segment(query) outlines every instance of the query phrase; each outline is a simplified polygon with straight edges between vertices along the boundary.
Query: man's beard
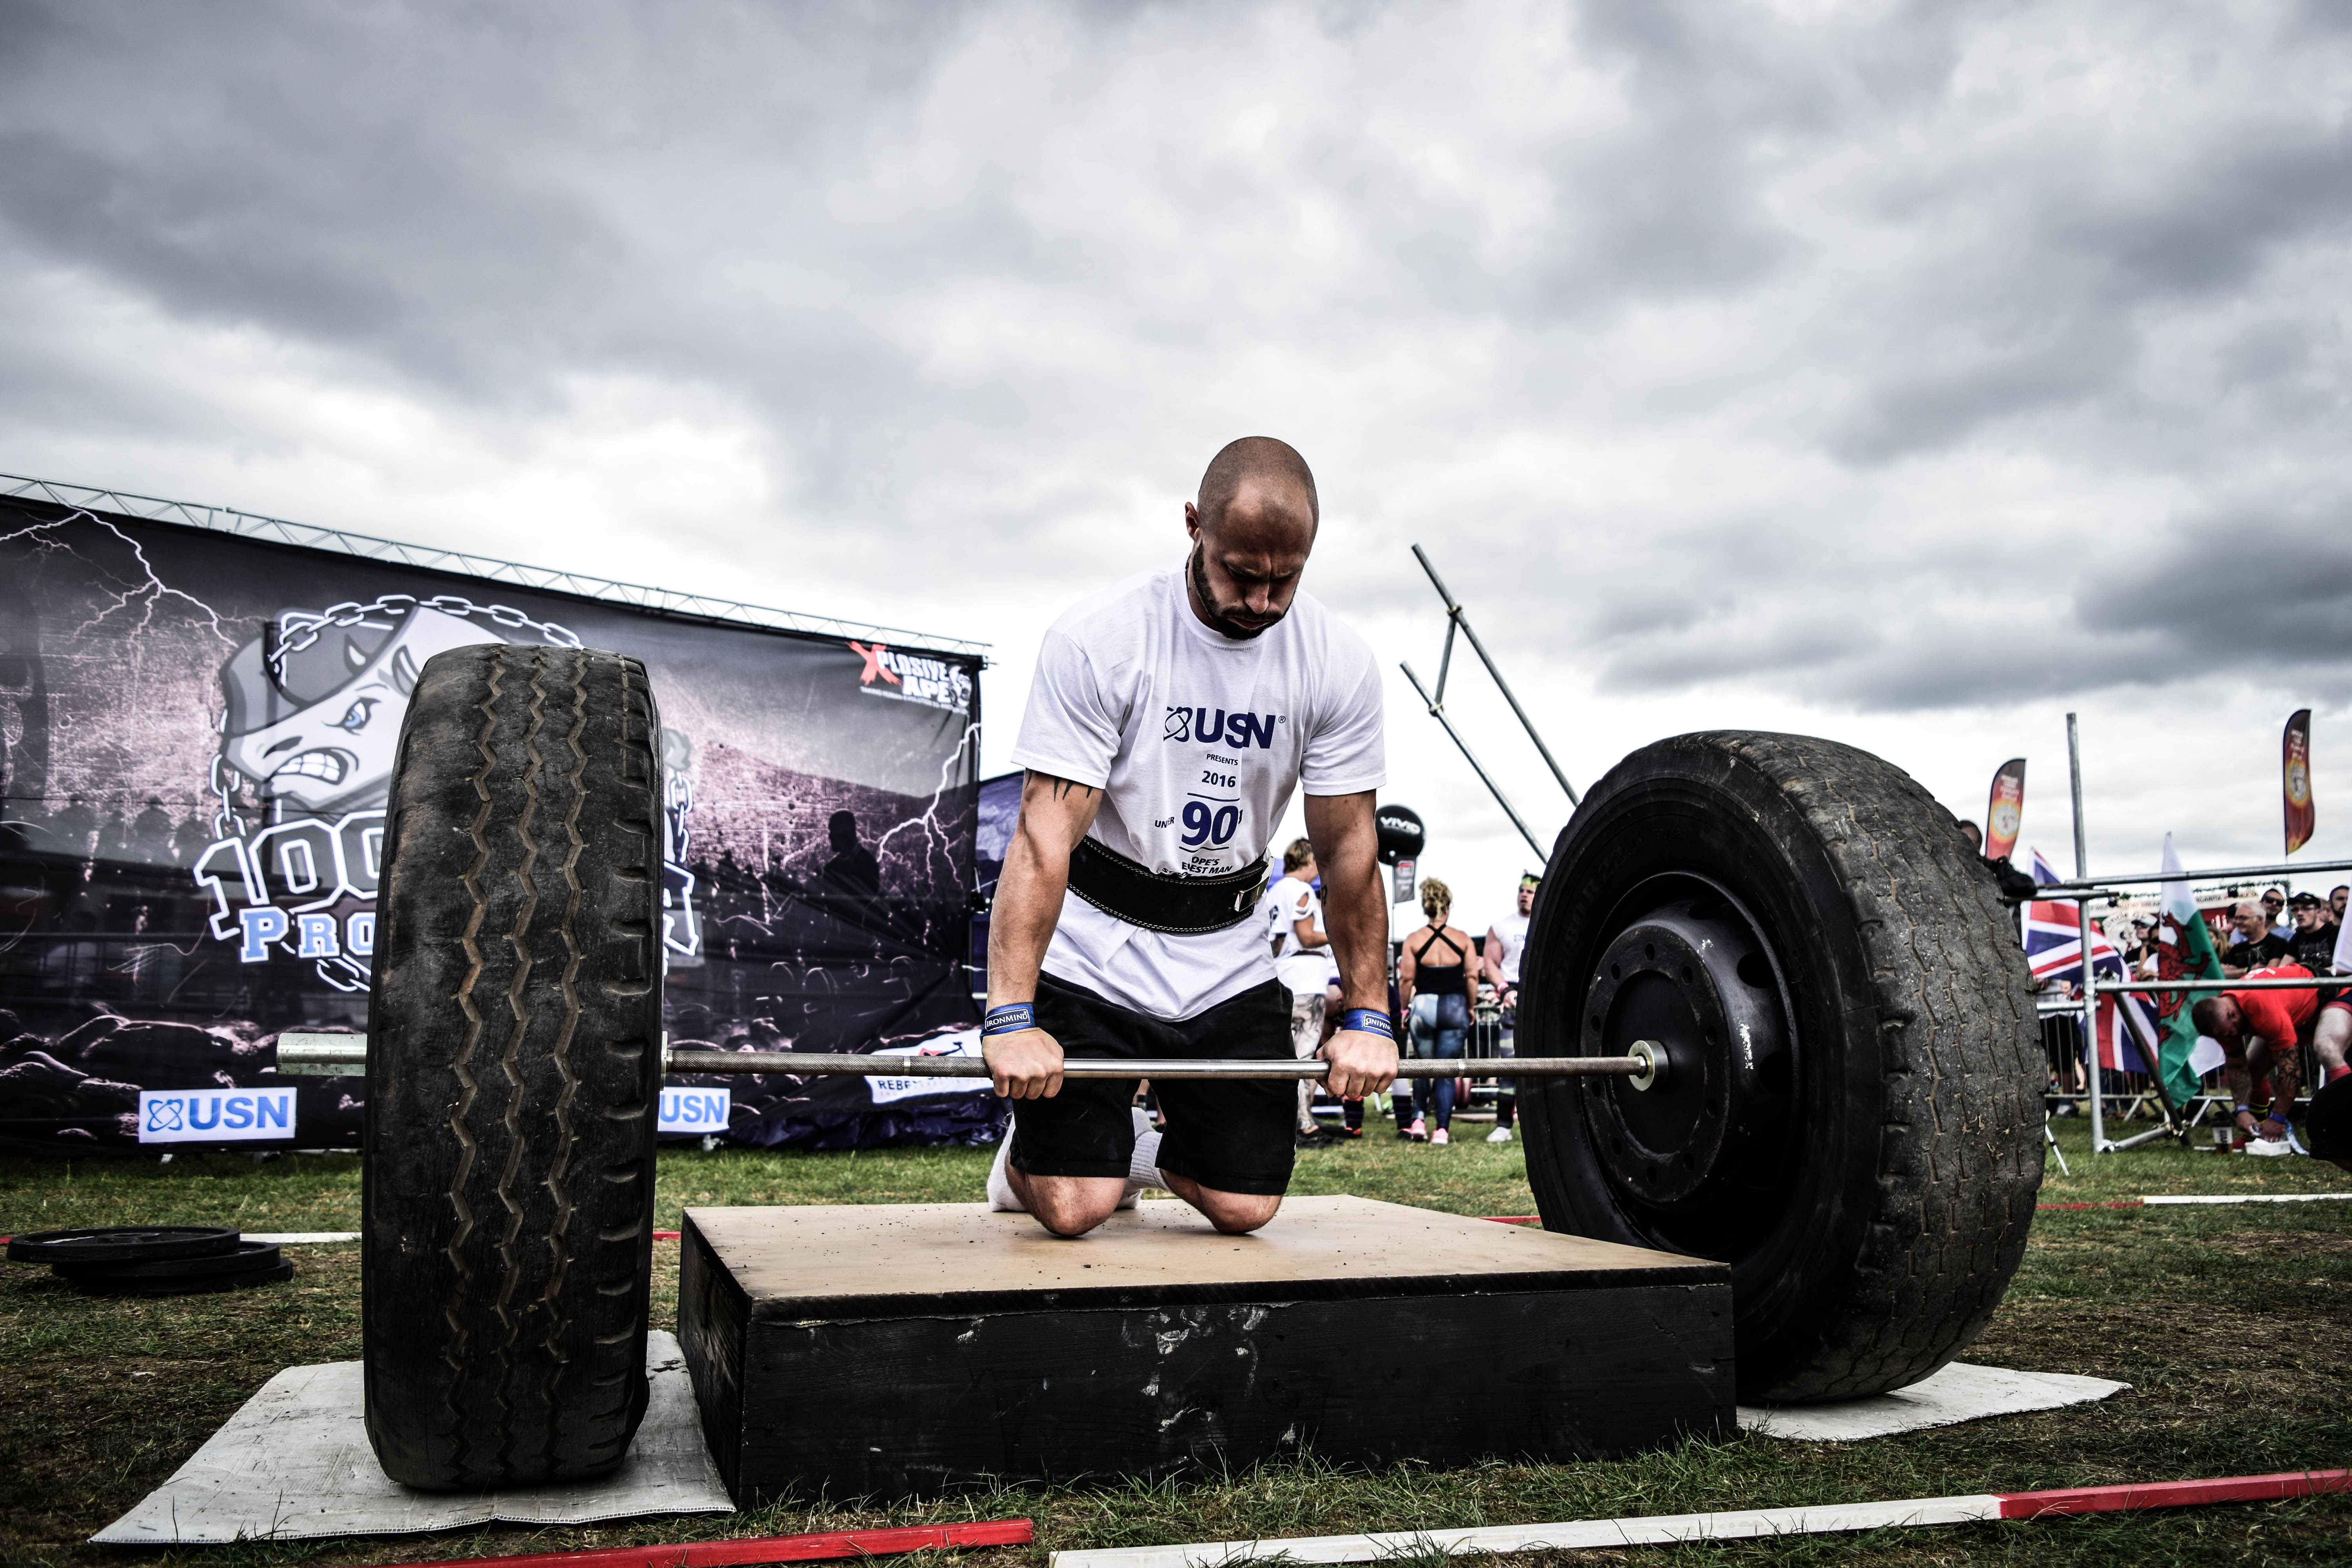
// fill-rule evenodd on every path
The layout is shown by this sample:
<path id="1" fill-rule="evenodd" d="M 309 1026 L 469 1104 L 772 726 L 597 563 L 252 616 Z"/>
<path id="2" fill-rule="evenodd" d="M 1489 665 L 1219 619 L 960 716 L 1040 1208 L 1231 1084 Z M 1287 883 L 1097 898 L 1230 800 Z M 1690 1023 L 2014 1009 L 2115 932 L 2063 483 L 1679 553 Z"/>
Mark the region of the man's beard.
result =
<path id="1" fill-rule="evenodd" d="M 1240 640 L 1255 639 L 1279 621 L 1279 617 L 1263 626 L 1251 626 L 1235 623 L 1227 617 L 1214 598 L 1205 574 L 1205 546 L 1198 542 L 1188 563 L 1187 573 L 1193 595 L 1210 625 L 1224 636 Z"/>

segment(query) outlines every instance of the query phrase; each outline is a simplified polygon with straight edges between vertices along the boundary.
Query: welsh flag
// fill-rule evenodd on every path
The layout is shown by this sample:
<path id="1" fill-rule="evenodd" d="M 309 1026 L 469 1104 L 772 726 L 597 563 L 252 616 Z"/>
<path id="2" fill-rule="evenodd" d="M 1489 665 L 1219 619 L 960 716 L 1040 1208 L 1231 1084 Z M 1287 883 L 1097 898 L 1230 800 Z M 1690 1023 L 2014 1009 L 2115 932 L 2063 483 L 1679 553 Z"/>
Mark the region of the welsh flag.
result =
<path id="1" fill-rule="evenodd" d="M 2158 940 L 2179 942 L 2185 954 L 2186 978 L 2222 980 L 2221 963 L 2207 926 L 2186 880 L 2169 832 L 2165 837 L 2159 869 L 2176 876 L 2160 885 L 2161 921 Z M 2192 1003 L 2218 994 L 2218 990 L 2178 994 L 2182 1000 L 2168 1022 L 2159 1047 L 2163 1082 L 2173 1103 L 2185 1106 L 2200 1089 L 2200 1037 L 2191 1020 Z"/>

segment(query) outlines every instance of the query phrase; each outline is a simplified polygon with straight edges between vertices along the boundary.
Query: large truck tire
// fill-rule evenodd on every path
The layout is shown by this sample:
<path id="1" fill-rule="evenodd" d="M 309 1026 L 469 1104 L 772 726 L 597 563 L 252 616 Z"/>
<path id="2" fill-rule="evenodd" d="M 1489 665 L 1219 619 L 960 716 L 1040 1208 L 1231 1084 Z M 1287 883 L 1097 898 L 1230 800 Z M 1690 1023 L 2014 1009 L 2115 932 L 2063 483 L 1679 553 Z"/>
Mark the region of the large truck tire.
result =
<path id="1" fill-rule="evenodd" d="M 366 1431 L 386 1474 L 410 1486 L 443 1489 L 510 1487 L 594 1478 L 619 1465 L 644 1413 L 661 1026 L 661 830 L 657 711 L 641 663 L 609 652 L 499 644 L 447 650 L 425 664 L 408 708 L 388 803 L 369 1024 L 362 1247 Z"/>
<path id="2" fill-rule="evenodd" d="M 1924 1378 L 1959 1354 L 1989 1321 L 2021 1258 L 2042 1170 L 2042 1059 L 2027 964 L 1993 882 L 1948 813 L 1899 768 L 1842 743 L 1780 734 L 1722 731 L 1665 739 L 1631 754 L 1593 788 L 1555 845 L 1534 909 L 1524 963 L 1519 1054 L 1622 1056 L 1637 1038 L 1663 1042 L 1669 1066 L 1645 1089 L 1626 1079 L 1522 1080 L 1529 1178 L 1547 1227 L 1717 1259 L 1731 1265 L 1738 1394 L 1748 1403 L 1802 1403 L 1878 1394 Z"/>

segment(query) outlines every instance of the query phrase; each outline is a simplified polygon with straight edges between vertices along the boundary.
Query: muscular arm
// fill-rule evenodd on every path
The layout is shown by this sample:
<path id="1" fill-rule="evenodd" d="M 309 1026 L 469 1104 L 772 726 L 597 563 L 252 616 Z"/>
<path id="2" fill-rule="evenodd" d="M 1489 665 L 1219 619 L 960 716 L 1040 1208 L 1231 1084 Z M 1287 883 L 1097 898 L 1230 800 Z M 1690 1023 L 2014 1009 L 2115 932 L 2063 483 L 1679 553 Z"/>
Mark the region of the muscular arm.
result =
<path id="1" fill-rule="evenodd" d="M 1304 797 L 1305 824 L 1323 875 L 1325 922 L 1340 975 L 1343 1007 L 1386 1011 L 1387 910 L 1378 868 L 1373 793 L 1368 791 L 1346 795 Z M 1326 1083 L 1337 1098 L 1358 1098 L 1385 1089 L 1394 1079 L 1398 1055 L 1393 1041 L 1374 1034 L 1342 1029 L 1321 1050 L 1333 1065 Z"/>
<path id="2" fill-rule="evenodd" d="M 1101 803 L 1100 790 L 1031 771 L 1024 778 L 1021 808 L 991 910 L 987 1005 L 1034 1001 L 1043 958 L 1057 923 L 1066 889 L 1071 855 L 1094 821 Z M 999 1094 L 1016 1099 L 1051 1097 L 1061 1086 L 1062 1049 L 1050 1035 L 1035 1029 L 991 1037 L 982 1047 Z"/>

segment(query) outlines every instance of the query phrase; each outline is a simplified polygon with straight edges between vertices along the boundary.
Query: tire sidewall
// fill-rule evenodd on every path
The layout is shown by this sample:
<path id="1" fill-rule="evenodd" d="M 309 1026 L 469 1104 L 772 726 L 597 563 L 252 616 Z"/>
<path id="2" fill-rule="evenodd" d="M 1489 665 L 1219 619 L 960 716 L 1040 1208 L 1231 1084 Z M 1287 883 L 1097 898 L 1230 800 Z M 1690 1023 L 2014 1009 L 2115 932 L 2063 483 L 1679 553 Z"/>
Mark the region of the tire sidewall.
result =
<path id="1" fill-rule="evenodd" d="M 1633 753 L 1594 787 L 1558 842 L 1533 910 L 1525 962 L 1521 1055 L 1578 1055 L 1582 1006 L 1600 952 L 1616 932 L 1622 900 L 1646 879 L 1676 872 L 1696 873 L 1726 887 L 1746 907 L 1777 963 L 1790 1011 L 1794 1121 L 1782 1147 L 1795 1167 L 1776 1224 L 1733 1265 L 1742 1384 L 1777 1381 L 1779 1367 L 1804 1358 L 1829 1299 L 1838 1296 L 1864 1247 L 1874 1205 L 1872 1182 L 1886 1099 L 1879 991 L 1857 911 L 1843 874 L 1804 815 L 1775 780 L 1702 737 L 1676 737 Z M 1562 1079 L 1522 1082 L 1521 1110 L 1529 1124 L 1528 1175 L 1547 1226 L 1645 1247 L 1661 1246 L 1625 1213 L 1587 1134 L 1583 1095 L 1609 1090 Z"/>

